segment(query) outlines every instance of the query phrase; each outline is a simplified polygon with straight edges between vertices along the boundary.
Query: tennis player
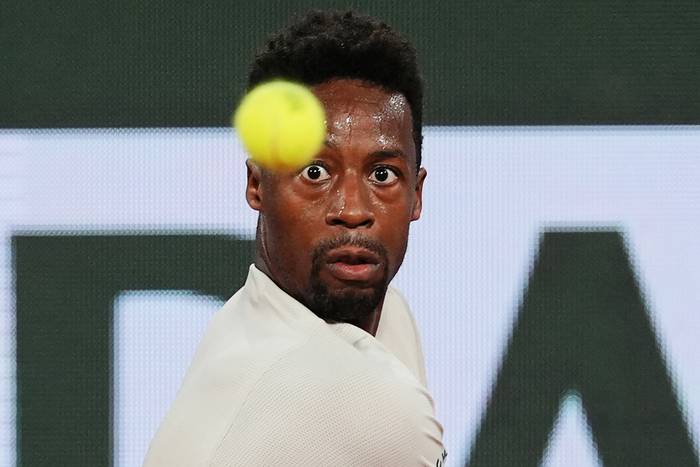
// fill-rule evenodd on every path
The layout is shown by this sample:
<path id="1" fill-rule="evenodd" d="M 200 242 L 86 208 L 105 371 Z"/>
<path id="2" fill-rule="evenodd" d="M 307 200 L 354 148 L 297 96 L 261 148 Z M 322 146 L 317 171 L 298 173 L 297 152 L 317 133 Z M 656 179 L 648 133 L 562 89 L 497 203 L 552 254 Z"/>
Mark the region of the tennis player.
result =
<path id="1" fill-rule="evenodd" d="M 247 161 L 247 203 L 259 213 L 256 239 L 257 253 L 244 286 L 215 315 L 199 347 L 175 401 L 150 446 L 145 465 L 150 467 L 197 466 L 443 466 L 446 454 L 442 444 L 442 427 L 435 417 L 433 402 L 428 393 L 419 333 L 405 300 L 390 284 L 405 256 L 410 223 L 420 218 L 426 170 L 421 167 L 422 119 L 422 84 L 413 47 L 386 24 L 355 13 L 313 11 L 272 37 L 257 55 L 249 76 L 249 87 L 278 77 L 308 84 L 326 109 L 328 134 L 323 150 L 313 162 L 299 171 L 271 172 Z"/>

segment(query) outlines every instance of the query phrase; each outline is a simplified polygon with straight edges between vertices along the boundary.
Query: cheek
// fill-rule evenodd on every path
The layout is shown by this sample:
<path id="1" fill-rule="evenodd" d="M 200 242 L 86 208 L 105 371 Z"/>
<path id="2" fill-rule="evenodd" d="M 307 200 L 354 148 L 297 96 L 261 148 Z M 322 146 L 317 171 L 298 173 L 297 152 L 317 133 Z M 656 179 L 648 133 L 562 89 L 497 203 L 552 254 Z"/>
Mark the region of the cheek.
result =
<path id="1" fill-rule="evenodd" d="M 408 233 L 409 229 L 408 224 L 395 224 L 388 226 L 388 233 L 382 238 L 382 242 L 387 251 L 389 270 L 388 270 L 390 280 L 397 273 L 402 263 L 406 253 L 408 238 Z"/>
<path id="2" fill-rule="evenodd" d="M 413 211 L 414 199 L 413 192 L 405 188 L 405 186 L 398 185 L 390 189 L 378 189 L 374 191 L 372 198 L 375 208 L 375 212 L 381 213 L 382 217 L 392 217 L 396 222 L 405 223 L 410 222 Z"/>
<path id="3" fill-rule="evenodd" d="M 408 239 L 409 227 L 411 221 L 413 201 L 411 197 L 405 193 L 402 193 L 398 196 L 389 196 L 385 193 L 385 200 L 378 199 L 376 212 L 378 234 L 382 242 L 387 249 L 392 270 L 396 272 L 402 261 L 405 253 Z"/>
<path id="4" fill-rule="evenodd" d="M 269 240 L 275 244 L 270 246 L 275 254 L 289 256 L 297 257 L 301 251 L 305 251 L 308 248 L 307 229 L 302 227 L 308 222 L 309 212 L 302 206 L 290 206 L 287 202 L 285 205 L 279 206 L 274 209 L 267 212 L 268 235 Z"/>
<path id="5" fill-rule="evenodd" d="M 279 201 L 265 206 L 265 219 L 268 252 L 280 269 L 286 272 L 289 276 L 304 277 L 305 272 L 310 271 L 311 253 L 316 244 L 316 237 L 320 230 L 318 224 L 322 219 L 320 208 L 317 201 L 307 199 L 289 190 L 276 192 L 274 198 Z"/>

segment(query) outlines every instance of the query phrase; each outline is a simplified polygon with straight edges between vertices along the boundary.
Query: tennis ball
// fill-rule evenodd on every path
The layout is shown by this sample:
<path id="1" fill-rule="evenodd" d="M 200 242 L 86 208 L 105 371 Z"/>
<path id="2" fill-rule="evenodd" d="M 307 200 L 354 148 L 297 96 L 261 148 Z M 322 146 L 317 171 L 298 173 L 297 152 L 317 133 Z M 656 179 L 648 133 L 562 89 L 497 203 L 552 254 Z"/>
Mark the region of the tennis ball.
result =
<path id="1" fill-rule="evenodd" d="M 274 170 L 285 170 L 298 169 L 309 163 L 320 150 L 326 135 L 325 113 L 322 104 L 308 88 L 300 84 L 282 80 L 276 80 L 259 85 L 250 91 L 242 100 L 233 117 L 233 124 L 245 148 L 253 160 L 266 168 Z"/>

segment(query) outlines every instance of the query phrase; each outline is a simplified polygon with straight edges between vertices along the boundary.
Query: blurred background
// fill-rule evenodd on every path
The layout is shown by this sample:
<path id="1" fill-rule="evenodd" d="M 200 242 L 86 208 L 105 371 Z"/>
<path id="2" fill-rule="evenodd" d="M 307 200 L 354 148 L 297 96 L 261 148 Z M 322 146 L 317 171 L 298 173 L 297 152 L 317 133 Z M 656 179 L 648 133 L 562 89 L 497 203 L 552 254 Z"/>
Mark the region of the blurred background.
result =
<path id="1" fill-rule="evenodd" d="M 422 219 L 413 224 L 406 262 L 394 282 L 409 300 L 421 330 L 430 386 L 444 430 L 449 466 L 697 466 L 700 443 L 700 141 L 700 2 L 684 0 L 623 2 L 485 1 L 400 2 L 224 1 L 24 2 L 9 0 L 0 4 L 0 466 L 140 466 L 149 442 L 172 399 L 210 316 L 242 285 L 252 258 L 255 216 L 244 201 L 245 156 L 228 121 L 245 88 L 248 65 L 266 37 L 311 7 L 353 8 L 381 18 L 406 35 L 417 48 L 426 83 L 424 165 L 428 170 Z"/>

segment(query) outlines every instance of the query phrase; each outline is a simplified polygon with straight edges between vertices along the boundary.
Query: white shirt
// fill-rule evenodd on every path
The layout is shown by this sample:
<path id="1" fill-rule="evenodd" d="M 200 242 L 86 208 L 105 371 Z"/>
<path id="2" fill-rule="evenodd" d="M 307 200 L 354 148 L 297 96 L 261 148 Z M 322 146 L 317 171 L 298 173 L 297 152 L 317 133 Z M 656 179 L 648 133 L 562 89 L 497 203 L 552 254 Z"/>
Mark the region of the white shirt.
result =
<path id="1" fill-rule="evenodd" d="M 395 466 L 399 467 L 443 465 L 442 427 L 434 417 L 433 402 L 425 386 L 425 371 L 418 333 L 405 301 L 394 288 L 389 287 L 383 306 L 376 338 L 356 326 L 345 323 L 328 324 L 281 289 L 267 276 L 251 265 L 245 285 L 215 314 L 189 368 L 175 401 L 152 442 L 145 463 L 146 467 L 205 466 Z"/>

